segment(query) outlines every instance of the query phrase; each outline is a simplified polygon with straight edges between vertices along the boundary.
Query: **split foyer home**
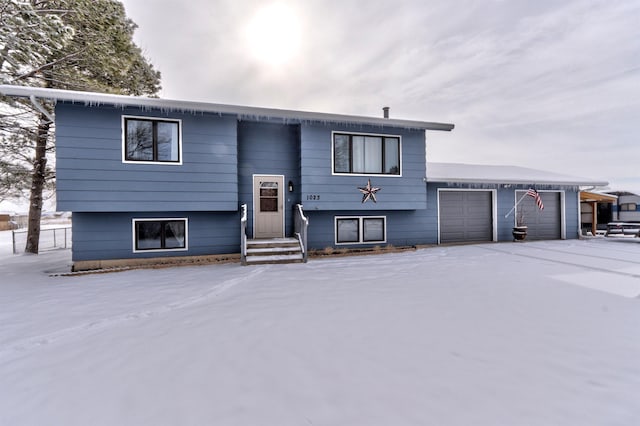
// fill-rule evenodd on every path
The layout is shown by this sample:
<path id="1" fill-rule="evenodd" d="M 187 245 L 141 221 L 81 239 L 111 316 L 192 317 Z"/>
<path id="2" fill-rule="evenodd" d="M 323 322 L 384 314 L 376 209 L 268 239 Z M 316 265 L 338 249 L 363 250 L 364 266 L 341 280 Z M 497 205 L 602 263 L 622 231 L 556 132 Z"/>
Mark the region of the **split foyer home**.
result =
<path id="1" fill-rule="evenodd" d="M 239 253 L 244 263 L 268 254 L 305 260 L 309 249 L 370 247 L 390 245 L 402 246 L 475 241 L 511 241 L 517 213 L 526 218 L 530 239 L 578 238 L 579 232 L 579 191 L 581 185 L 605 185 L 601 182 L 519 168 L 431 163 L 425 160 L 426 141 L 431 131 L 452 131 L 454 124 L 261 108 L 0 85 L 0 94 L 30 98 L 36 107 L 44 100 L 55 101 L 57 210 L 72 212 L 74 270 L 111 266 L 114 261 L 203 256 Z M 536 188 L 545 206 L 542 212 L 530 197 L 523 198 L 529 188 Z"/>

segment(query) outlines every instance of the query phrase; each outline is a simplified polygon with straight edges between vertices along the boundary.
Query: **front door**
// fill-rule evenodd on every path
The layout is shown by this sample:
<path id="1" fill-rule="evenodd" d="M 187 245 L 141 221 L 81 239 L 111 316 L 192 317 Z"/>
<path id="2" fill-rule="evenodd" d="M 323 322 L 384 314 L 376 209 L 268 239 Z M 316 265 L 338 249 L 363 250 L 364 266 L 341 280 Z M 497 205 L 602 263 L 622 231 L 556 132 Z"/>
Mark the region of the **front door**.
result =
<path id="1" fill-rule="evenodd" d="M 253 181 L 254 227 L 254 238 L 258 239 L 263 238 L 280 238 L 284 237 L 284 176 L 272 175 L 254 175 Z"/>

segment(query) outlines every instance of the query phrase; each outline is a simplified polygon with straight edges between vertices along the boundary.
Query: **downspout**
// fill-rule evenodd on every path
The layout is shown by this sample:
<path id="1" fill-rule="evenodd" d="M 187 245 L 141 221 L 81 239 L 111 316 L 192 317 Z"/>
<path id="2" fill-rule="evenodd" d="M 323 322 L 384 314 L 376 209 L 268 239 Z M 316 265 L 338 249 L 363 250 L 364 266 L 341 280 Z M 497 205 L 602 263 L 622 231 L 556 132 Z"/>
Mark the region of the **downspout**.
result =
<path id="1" fill-rule="evenodd" d="M 54 123 L 55 121 L 54 117 L 39 103 L 34 95 L 30 95 L 29 98 L 33 106 L 41 113 L 50 120 L 51 123 Z"/>

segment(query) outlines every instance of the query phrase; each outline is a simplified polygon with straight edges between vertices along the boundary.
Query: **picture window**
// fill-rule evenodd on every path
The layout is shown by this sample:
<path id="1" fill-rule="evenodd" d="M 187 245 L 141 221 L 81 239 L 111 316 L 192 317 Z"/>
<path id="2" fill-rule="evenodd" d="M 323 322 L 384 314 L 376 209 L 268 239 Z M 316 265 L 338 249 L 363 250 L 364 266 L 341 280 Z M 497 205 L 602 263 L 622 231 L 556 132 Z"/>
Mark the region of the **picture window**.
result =
<path id="1" fill-rule="evenodd" d="M 147 251 L 160 251 L 183 250 L 187 250 L 187 238 L 188 232 L 187 219 L 134 219 L 133 224 L 134 252 Z"/>
<path id="2" fill-rule="evenodd" d="M 359 134 L 333 133 L 333 172 L 337 174 L 390 175 L 401 175 L 400 158 L 400 152 L 401 144 L 399 136 L 370 135 Z"/>

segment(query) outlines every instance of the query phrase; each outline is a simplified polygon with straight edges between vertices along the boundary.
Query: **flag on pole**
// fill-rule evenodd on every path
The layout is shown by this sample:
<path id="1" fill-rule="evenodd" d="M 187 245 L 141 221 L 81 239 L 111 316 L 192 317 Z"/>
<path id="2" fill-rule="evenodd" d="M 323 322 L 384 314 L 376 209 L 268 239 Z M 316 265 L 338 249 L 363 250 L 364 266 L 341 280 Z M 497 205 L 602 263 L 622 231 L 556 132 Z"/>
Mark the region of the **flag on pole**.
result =
<path id="1" fill-rule="evenodd" d="M 540 195 L 535 189 L 529 188 L 526 195 L 533 197 L 535 201 L 537 206 L 540 210 L 544 210 L 544 206 L 542 201 Z"/>

